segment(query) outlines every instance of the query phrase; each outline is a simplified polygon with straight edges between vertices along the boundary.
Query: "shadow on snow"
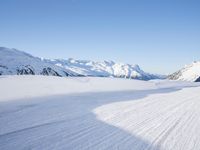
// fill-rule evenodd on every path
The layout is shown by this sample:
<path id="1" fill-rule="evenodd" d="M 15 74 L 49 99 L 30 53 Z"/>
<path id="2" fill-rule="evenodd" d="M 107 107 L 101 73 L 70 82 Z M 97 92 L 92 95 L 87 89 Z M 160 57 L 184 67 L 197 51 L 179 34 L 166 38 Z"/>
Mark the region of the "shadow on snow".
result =
<path id="1" fill-rule="evenodd" d="M 37 98 L 16 102 L 0 104 L 0 107 L 7 108 L 0 112 L 0 149 L 32 149 L 32 148 L 45 150 L 48 149 L 83 150 L 91 150 L 104 149 L 108 150 L 115 149 L 126 150 L 148 149 L 159 149 L 159 147 L 153 146 L 149 143 L 141 138 L 128 133 L 125 131 L 116 127 L 109 125 L 95 118 L 97 117 L 91 112 L 97 107 L 114 102 L 134 100 L 138 100 L 152 94 L 167 93 L 176 91 L 182 89 L 172 88 L 165 88 L 161 89 L 157 89 L 136 91 L 103 92 L 66 95 L 61 95 Z"/>

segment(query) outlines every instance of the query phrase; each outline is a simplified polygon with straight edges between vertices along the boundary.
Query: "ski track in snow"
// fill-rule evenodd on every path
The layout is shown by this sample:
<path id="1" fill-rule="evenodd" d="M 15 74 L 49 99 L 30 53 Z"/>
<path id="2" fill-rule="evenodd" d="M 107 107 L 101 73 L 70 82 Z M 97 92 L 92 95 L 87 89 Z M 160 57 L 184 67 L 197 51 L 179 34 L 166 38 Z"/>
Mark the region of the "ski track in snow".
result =
<path id="1" fill-rule="evenodd" d="M 157 88 L 149 86 L 143 90 L 136 87 L 119 91 L 95 91 L 69 94 L 49 95 L 38 97 L 29 97 L 22 99 L 9 101 L 4 101 L 0 102 L 0 150 L 6 150 L 38 149 L 47 150 L 53 149 L 60 150 L 109 150 L 113 149 L 126 150 L 200 150 L 200 94 L 200 87 L 182 88 L 180 85 L 170 87 L 160 83 L 155 83 L 161 87 Z M 140 81 L 129 81 L 136 85 L 140 83 L 144 85 L 148 83 Z M 38 77 L 34 77 L 30 82 L 35 82 Z M 0 83 L 3 83 L 4 78 L 0 78 Z M 89 84 L 94 85 L 91 78 Z M 119 82 L 117 78 L 113 82 Z M 81 79 L 81 84 L 87 84 L 83 82 Z M 94 79 L 96 81 L 104 79 Z"/>

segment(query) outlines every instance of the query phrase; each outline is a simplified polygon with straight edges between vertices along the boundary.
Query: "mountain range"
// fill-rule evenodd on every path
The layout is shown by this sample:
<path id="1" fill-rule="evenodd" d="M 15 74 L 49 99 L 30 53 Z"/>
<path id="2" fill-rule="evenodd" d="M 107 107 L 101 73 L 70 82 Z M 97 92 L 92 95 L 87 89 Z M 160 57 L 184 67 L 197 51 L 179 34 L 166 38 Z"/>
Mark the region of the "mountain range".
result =
<path id="1" fill-rule="evenodd" d="M 160 79 L 166 78 L 163 76 L 148 73 L 144 71 L 137 65 L 127 64 L 121 63 L 117 63 L 113 61 L 103 61 L 101 62 L 85 60 L 76 60 L 71 58 L 67 59 L 45 59 L 33 56 L 25 52 L 15 49 L 8 48 L 4 47 L 0 47 L 0 75 L 37 75 L 60 76 L 64 77 L 69 76 L 76 76 L 74 77 L 80 76 L 103 77 L 109 77 L 126 78 L 143 80 Z M 196 61 L 191 64 L 186 66 L 179 70 L 167 76 L 167 79 L 174 80 L 188 81 L 195 82 L 200 82 L 200 61 Z"/>
<path id="2" fill-rule="evenodd" d="M 106 77 L 110 77 L 127 78 L 143 80 L 147 80 L 161 78 L 161 76 L 156 75 L 144 72 L 138 65 L 125 64 L 121 63 L 116 63 L 112 61 L 105 61 L 99 62 L 84 60 L 76 60 L 71 58 L 69 59 L 44 59 L 37 57 L 35 57 L 25 52 L 16 49 L 12 49 L 3 47 L 0 47 L 0 75 L 40 75 L 63 76 L 83 76 Z"/>

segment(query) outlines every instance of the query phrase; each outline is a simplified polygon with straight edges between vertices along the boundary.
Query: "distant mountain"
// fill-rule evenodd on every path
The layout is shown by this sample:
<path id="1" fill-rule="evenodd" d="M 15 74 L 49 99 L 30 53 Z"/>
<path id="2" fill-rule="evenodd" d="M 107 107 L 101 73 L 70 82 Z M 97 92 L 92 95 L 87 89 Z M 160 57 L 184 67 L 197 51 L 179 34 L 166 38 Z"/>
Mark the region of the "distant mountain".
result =
<path id="1" fill-rule="evenodd" d="M 79 60 L 71 59 L 72 58 L 65 60 L 60 59 L 50 60 L 45 60 L 46 62 L 51 63 L 55 65 L 71 71 L 84 76 L 93 76 L 110 77 L 127 78 L 144 80 L 148 80 L 158 78 L 158 76 L 151 74 L 147 73 L 140 69 L 141 68 L 137 65 L 133 65 L 120 63 L 116 63 L 112 61 L 107 61 L 99 62 L 83 60 Z"/>
<path id="2" fill-rule="evenodd" d="M 200 61 L 194 61 L 196 62 L 191 63 L 193 64 L 187 65 L 185 67 L 178 71 L 168 76 L 168 79 L 176 80 L 189 81 L 196 82 L 200 82 Z"/>
<path id="3" fill-rule="evenodd" d="M 53 59 L 55 60 L 47 59 L 42 59 L 31 55 L 22 51 L 17 50 L 15 49 L 11 49 L 3 47 L 0 47 L 0 75 L 41 75 L 64 76 L 83 76 L 106 77 L 110 77 L 127 78 L 143 80 L 147 80 L 160 78 L 160 76 L 155 75 L 144 72 L 138 65 L 133 65 L 120 63 L 116 63 L 112 61 L 107 61 L 99 62 L 83 60 L 67 59 L 68 60 L 60 59 Z"/>

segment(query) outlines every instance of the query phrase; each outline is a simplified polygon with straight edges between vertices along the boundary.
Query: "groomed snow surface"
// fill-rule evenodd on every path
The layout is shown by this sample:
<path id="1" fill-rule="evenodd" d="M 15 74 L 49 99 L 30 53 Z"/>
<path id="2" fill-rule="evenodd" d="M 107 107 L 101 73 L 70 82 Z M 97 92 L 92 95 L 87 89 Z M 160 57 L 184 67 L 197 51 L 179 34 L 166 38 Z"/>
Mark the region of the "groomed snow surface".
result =
<path id="1" fill-rule="evenodd" d="M 125 79 L 107 78 L 99 78 L 79 77 L 69 78 L 37 76 L 0 76 L 0 150 L 26 150 L 30 149 L 43 150 L 117 150 L 200 150 L 200 84 L 177 81 L 163 81 L 159 80 L 149 81 L 142 81 Z"/>

